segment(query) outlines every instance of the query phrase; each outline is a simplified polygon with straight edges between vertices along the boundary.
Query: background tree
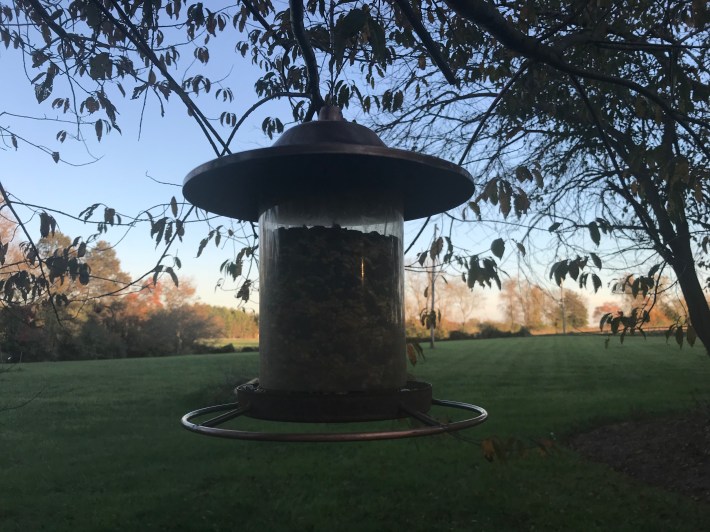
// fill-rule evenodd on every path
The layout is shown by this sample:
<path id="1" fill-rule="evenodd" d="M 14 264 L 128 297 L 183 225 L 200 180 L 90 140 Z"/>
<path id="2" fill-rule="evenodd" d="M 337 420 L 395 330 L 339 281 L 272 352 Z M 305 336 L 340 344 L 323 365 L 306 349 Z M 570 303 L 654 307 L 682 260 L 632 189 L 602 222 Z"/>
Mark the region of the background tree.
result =
<path id="1" fill-rule="evenodd" d="M 481 289 L 469 289 L 466 284 L 461 282 L 457 279 L 452 279 L 442 286 L 443 291 L 442 306 L 446 309 L 444 313 L 452 319 L 459 322 L 461 330 L 465 331 L 467 324 L 476 313 L 476 311 L 485 307 L 486 296 Z"/>
<path id="2" fill-rule="evenodd" d="M 500 305 L 501 311 L 503 312 L 505 321 L 511 331 L 517 329 L 523 322 L 524 318 L 524 314 L 520 291 L 518 289 L 518 284 L 516 280 L 512 279 L 507 279 L 503 283 L 500 296 L 501 300 Z"/>
<path id="3" fill-rule="evenodd" d="M 564 309 L 567 326 L 573 329 L 582 329 L 587 327 L 589 323 L 588 312 L 588 307 L 582 295 L 576 292 L 567 289 L 564 293 Z"/>

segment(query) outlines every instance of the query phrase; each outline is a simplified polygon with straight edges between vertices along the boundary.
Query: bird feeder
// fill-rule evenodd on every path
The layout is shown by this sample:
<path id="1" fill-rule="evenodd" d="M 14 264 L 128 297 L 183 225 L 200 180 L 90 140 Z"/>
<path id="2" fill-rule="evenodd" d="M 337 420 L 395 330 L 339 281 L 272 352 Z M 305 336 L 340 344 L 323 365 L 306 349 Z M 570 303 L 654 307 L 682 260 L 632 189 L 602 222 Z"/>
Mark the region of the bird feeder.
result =
<path id="1" fill-rule="evenodd" d="M 443 212 L 464 202 L 473 194 L 472 178 L 463 168 L 438 158 L 387 147 L 371 129 L 344 120 L 338 107 L 323 107 L 318 120 L 289 128 L 272 147 L 247 151 L 216 159 L 194 169 L 184 180 L 183 194 L 190 203 L 216 214 L 259 224 L 259 380 L 237 387 L 235 403 L 204 408 L 185 415 L 182 422 L 186 428 L 203 434 L 240 439 L 292 441 L 333 441 L 366 440 L 417 436 L 458 430 L 481 423 L 488 416 L 482 408 L 464 403 L 433 399 L 431 384 L 407 379 L 404 316 L 403 222 Z M 280 422 L 330 423 L 389 420 L 408 417 L 416 418 L 424 425 L 406 430 L 333 433 L 254 432 L 223 427 L 228 421 L 241 416 Z M 443 425 L 427 414 L 433 404 L 476 412 L 476 417 Z M 216 417 L 197 423 L 195 419 L 216 413 Z"/>

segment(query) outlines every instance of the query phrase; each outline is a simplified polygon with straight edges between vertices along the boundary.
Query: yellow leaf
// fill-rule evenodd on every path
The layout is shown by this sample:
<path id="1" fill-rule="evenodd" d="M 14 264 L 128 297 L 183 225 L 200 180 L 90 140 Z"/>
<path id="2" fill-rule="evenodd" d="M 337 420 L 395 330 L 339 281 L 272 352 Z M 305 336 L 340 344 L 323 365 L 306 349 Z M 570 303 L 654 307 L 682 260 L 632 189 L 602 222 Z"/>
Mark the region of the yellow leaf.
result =
<path id="1" fill-rule="evenodd" d="M 407 344 L 407 355 L 410 362 L 413 367 L 417 364 L 417 356 L 413 345 L 411 344 Z"/>
<path id="2" fill-rule="evenodd" d="M 487 461 L 491 462 L 494 460 L 496 453 L 494 444 L 492 438 L 487 438 L 482 441 L 481 445 L 484 457 Z"/>

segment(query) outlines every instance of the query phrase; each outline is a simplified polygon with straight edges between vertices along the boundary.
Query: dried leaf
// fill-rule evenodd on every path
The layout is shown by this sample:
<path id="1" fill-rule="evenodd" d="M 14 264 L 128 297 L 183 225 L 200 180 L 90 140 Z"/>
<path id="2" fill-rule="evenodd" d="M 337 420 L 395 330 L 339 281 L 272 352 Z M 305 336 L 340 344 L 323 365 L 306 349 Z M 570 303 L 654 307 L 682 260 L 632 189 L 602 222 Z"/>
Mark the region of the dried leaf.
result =
<path id="1" fill-rule="evenodd" d="M 412 344 L 408 343 L 406 347 L 407 352 L 407 356 L 411 365 L 414 366 L 417 364 L 417 357 L 416 353 Z"/>
<path id="2" fill-rule="evenodd" d="M 489 462 L 493 462 L 496 456 L 496 452 L 495 447 L 491 438 L 487 438 L 481 442 L 481 446 L 484 458 Z"/>
<path id="3" fill-rule="evenodd" d="M 693 326 L 688 324 L 687 329 L 686 336 L 688 344 L 692 347 L 693 347 L 697 338 L 697 334 Z"/>

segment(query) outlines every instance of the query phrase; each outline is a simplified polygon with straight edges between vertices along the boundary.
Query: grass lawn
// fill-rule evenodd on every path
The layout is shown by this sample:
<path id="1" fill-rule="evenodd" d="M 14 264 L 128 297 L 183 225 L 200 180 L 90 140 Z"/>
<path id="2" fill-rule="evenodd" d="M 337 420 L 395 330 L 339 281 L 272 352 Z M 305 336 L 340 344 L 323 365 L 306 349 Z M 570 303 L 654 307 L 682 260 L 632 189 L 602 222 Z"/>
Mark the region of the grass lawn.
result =
<path id="1" fill-rule="evenodd" d="M 710 361 L 702 350 L 666 346 L 664 339 L 628 339 L 622 347 L 615 338 L 605 350 L 602 337 L 541 337 L 440 343 L 414 371 L 417 377 L 433 383 L 436 397 L 480 403 L 491 415 L 484 425 L 461 433 L 465 438 L 446 436 L 382 442 L 327 444 L 292 444 L 241 442 L 199 436 L 183 429 L 178 421 L 186 411 L 229 400 L 231 384 L 256 376 L 258 362 L 256 353 L 124 360 L 30 364 L 0 376 L 0 408 L 14 405 L 41 391 L 40 395 L 24 407 L 0 412 L 0 531 L 71 530 L 264 530 L 410 531 L 459 530 L 708 530 L 710 507 L 680 495 L 641 484 L 602 465 L 586 462 L 562 445 L 567 434 L 614 420 L 662 415 L 692 407 L 696 400 L 710 401 Z M 555 437 L 560 445 L 549 457 L 533 453 L 501 463 L 484 460 L 479 441 L 494 436 L 524 440 Z"/>

